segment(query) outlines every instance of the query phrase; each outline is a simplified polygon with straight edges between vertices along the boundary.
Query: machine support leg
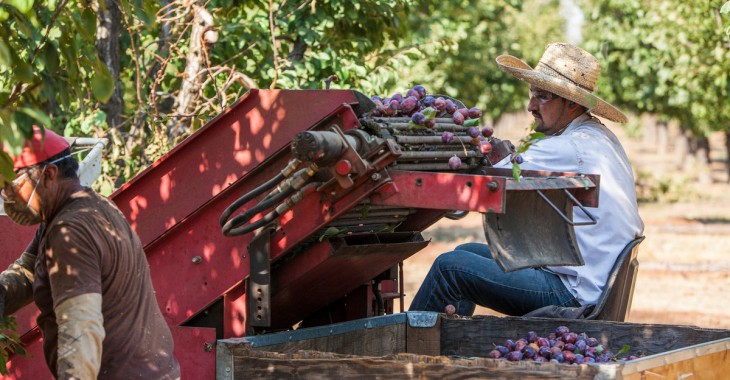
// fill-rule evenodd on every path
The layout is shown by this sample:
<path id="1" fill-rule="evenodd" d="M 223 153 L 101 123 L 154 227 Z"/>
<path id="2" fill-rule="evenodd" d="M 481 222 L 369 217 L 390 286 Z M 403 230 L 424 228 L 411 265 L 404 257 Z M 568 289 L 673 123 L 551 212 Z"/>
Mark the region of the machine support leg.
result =
<path id="1" fill-rule="evenodd" d="M 264 227 L 256 233 L 248 247 L 250 258 L 250 272 L 247 289 L 247 325 L 257 327 L 269 327 L 271 323 L 270 296 L 271 275 L 270 266 L 270 245 L 271 237 L 277 227 L 273 224 Z"/>

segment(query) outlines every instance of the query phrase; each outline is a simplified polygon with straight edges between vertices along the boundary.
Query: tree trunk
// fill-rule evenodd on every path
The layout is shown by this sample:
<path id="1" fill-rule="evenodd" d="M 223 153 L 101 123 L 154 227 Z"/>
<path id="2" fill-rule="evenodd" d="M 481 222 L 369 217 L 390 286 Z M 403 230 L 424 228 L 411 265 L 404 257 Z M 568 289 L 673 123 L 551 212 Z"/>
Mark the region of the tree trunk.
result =
<path id="1" fill-rule="evenodd" d="M 661 121 L 657 123 L 657 152 L 662 158 L 667 154 L 668 148 L 669 139 L 668 132 L 668 125 L 666 121 Z"/>
<path id="2" fill-rule="evenodd" d="M 697 164 L 697 179 L 699 184 L 707 185 L 712 183 L 712 179 L 710 167 L 709 157 L 709 153 L 710 149 L 709 140 L 707 136 L 701 136 L 696 138 L 696 142 L 697 146 L 695 155 Z"/>
<path id="3" fill-rule="evenodd" d="M 303 42 L 301 37 L 299 35 L 294 42 L 289 55 L 288 56 L 288 60 L 291 62 L 298 62 L 302 60 L 307 49 L 307 43 Z"/>
<path id="4" fill-rule="evenodd" d="M 107 103 L 102 105 L 102 108 L 107 114 L 106 120 L 109 128 L 115 128 L 121 124 L 123 120 L 122 116 L 123 112 L 123 98 L 120 79 L 120 67 L 119 42 L 121 27 L 121 14 L 116 1 L 110 0 L 102 0 L 105 4 L 105 9 L 98 9 L 97 14 L 97 30 L 95 47 L 98 55 L 108 68 L 115 84 L 114 92 Z"/>
<path id="5" fill-rule="evenodd" d="M 173 122 L 168 129 L 168 137 L 172 142 L 180 135 L 189 133 L 190 127 L 194 112 L 197 107 L 197 98 L 198 100 L 202 79 L 200 72 L 205 66 L 206 45 L 205 34 L 213 25 L 213 18 L 211 14 L 202 7 L 195 5 L 193 9 L 194 16 L 192 24 L 191 31 L 189 51 L 186 57 L 186 66 L 183 76 L 182 84 L 176 100 L 175 108 L 175 115 L 173 115 Z"/>

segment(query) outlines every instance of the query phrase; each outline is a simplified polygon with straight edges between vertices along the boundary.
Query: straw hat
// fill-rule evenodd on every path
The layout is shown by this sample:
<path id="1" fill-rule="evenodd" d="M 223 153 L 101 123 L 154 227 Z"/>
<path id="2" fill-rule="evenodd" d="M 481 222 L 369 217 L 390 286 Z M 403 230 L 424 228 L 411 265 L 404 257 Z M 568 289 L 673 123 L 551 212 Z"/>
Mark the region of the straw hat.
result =
<path id="1" fill-rule="evenodd" d="M 577 103 L 587 108 L 594 114 L 616 122 L 624 123 L 628 121 L 627 117 L 617 108 L 593 94 L 596 82 L 600 72 L 600 65 L 597 59 L 589 53 L 577 47 L 563 43 L 554 43 L 548 45 L 537 66 L 533 69 L 521 59 L 508 55 L 501 55 L 495 59 L 501 69 L 521 80 L 540 88 Z"/>

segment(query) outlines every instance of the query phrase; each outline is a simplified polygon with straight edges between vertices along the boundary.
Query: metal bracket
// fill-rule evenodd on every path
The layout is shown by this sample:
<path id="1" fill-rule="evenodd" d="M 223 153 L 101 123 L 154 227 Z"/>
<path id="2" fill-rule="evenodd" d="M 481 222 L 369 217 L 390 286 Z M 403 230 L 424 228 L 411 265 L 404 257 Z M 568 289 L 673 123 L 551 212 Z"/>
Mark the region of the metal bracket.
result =
<path id="1" fill-rule="evenodd" d="M 276 223 L 271 223 L 257 231 L 248 247 L 250 259 L 250 271 L 247 289 L 247 324 L 251 326 L 265 327 L 269 327 L 271 323 L 270 299 L 271 295 L 270 244 L 271 238 L 277 227 Z"/>
<path id="2" fill-rule="evenodd" d="M 594 225 L 597 223 L 596 219 L 567 189 L 563 189 L 563 190 L 573 204 L 579 207 L 591 221 L 589 222 L 583 222 L 577 223 L 572 221 L 572 218 L 569 218 L 556 206 L 545 196 L 541 190 L 535 190 L 538 194 L 565 222 L 572 226 Z"/>
<path id="3" fill-rule="evenodd" d="M 429 328 L 435 326 L 438 319 L 439 313 L 433 312 L 427 312 L 419 311 L 417 312 L 406 312 L 407 317 L 409 326 L 412 327 Z"/>

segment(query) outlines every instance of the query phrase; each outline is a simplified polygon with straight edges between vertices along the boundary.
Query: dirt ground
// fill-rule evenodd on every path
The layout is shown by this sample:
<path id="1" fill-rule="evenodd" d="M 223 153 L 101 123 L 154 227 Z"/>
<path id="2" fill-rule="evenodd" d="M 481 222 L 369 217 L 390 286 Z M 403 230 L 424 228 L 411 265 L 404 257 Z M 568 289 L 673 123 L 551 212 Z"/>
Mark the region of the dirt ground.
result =
<path id="1" fill-rule="evenodd" d="M 700 171 L 683 152 L 681 148 L 670 143 L 668 149 L 658 149 L 656 129 L 644 127 L 643 136 L 629 138 L 620 127 L 611 127 L 622 140 L 637 176 L 652 177 L 655 183 L 662 183 L 669 189 L 667 198 L 678 198 L 676 202 L 640 203 L 640 213 L 645 224 L 645 240 L 639 247 L 639 269 L 629 321 L 641 323 L 694 325 L 702 327 L 730 329 L 730 198 L 726 172 L 727 154 L 724 150 L 724 134 L 711 135 L 711 160 L 710 170 Z M 435 257 L 463 242 L 485 240 L 481 225 L 481 215 L 471 214 L 459 221 L 443 220 L 424 231 L 424 237 L 431 240 L 430 246 L 404 262 L 406 303 L 407 308 Z M 529 120 L 519 119 L 495 127 L 495 136 L 515 142 L 524 134 L 524 129 L 514 125 L 529 125 Z M 500 315 L 488 309 L 478 307 L 476 315 Z M 669 131 L 668 138 L 673 141 L 679 131 Z"/>

